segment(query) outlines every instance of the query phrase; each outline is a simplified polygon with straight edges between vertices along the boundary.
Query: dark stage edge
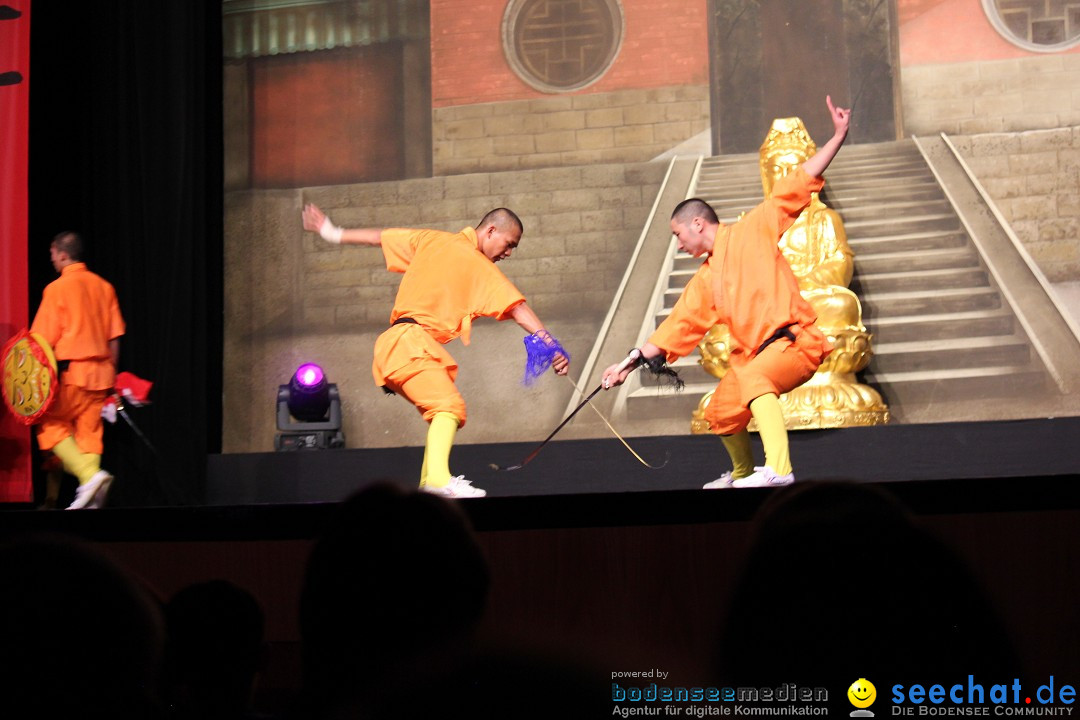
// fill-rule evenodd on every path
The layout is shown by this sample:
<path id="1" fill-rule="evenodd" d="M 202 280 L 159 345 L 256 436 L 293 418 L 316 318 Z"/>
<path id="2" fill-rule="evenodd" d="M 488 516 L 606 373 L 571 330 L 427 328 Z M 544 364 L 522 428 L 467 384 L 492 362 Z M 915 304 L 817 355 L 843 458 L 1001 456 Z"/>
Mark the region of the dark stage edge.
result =
<path id="1" fill-rule="evenodd" d="M 956 480 L 1080 474 L 1080 417 L 1021 421 L 882 426 L 794 432 L 789 434 L 793 462 L 798 480 L 825 479 L 881 483 L 926 480 Z M 698 490 L 730 465 L 719 439 L 711 435 L 631 438 L 629 442 L 646 461 L 663 468 L 646 469 L 614 438 L 552 442 L 528 465 L 517 471 L 495 471 L 489 465 L 516 465 L 536 447 L 535 443 L 459 445 L 454 448 L 451 467 L 487 491 L 489 498 Z M 221 455 L 208 458 L 208 505 L 241 505 L 340 501 L 358 488 L 378 479 L 400 480 L 412 485 L 422 461 L 422 448 L 391 448 Z M 755 457 L 764 457 L 758 445 Z"/>
<path id="2" fill-rule="evenodd" d="M 686 436 L 630 438 L 631 445 L 649 462 L 668 464 L 657 471 L 643 467 L 614 439 L 551 442 L 526 468 L 510 472 L 493 471 L 488 464 L 510 465 L 521 461 L 536 445 L 523 443 L 456 446 L 451 466 L 488 491 L 489 497 L 459 501 L 477 531 L 748 521 L 775 489 L 703 491 L 699 488 L 726 467 L 726 456 L 715 436 Z M 1080 509 L 1080 417 L 1021 421 L 888 426 L 790 433 L 791 449 L 799 481 L 830 480 L 882 484 L 915 514 L 947 514 Z M 76 512 L 8 512 L 0 516 L 0 534 L 39 530 L 67 532 L 99 540 L 299 539 L 317 537 L 343 499 L 366 486 L 385 480 L 412 489 L 421 460 L 421 447 L 217 455 L 209 456 L 206 505 L 183 507 L 123 508 Z"/>

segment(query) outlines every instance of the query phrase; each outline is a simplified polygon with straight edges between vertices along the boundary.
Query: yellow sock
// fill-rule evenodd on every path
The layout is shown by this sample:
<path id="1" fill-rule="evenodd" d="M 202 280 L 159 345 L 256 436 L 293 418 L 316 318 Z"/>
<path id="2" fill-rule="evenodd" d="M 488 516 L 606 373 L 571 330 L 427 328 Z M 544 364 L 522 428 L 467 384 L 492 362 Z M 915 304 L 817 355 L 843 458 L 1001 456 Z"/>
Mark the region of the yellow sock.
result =
<path id="1" fill-rule="evenodd" d="M 749 432 L 745 429 L 733 435 L 721 435 L 720 438 L 732 461 L 732 478 L 736 479 L 746 477 L 753 473 L 754 467 Z"/>
<path id="2" fill-rule="evenodd" d="M 449 468 L 449 458 L 453 443 L 459 424 L 458 418 L 450 412 L 438 412 L 431 420 L 425 448 L 424 462 L 422 468 L 422 484 L 433 487 L 443 487 L 449 484 L 451 476 Z"/>
<path id="3" fill-rule="evenodd" d="M 775 394 L 770 393 L 758 397 L 751 402 L 749 407 L 757 423 L 765 453 L 765 464 L 770 467 L 779 475 L 786 475 L 792 473 L 787 433 L 782 410 L 778 398 Z"/>
<path id="4" fill-rule="evenodd" d="M 100 469 L 100 455 L 82 452 L 72 437 L 68 436 L 54 446 L 51 451 L 62 461 L 65 471 L 76 477 L 81 485 L 87 483 Z"/>

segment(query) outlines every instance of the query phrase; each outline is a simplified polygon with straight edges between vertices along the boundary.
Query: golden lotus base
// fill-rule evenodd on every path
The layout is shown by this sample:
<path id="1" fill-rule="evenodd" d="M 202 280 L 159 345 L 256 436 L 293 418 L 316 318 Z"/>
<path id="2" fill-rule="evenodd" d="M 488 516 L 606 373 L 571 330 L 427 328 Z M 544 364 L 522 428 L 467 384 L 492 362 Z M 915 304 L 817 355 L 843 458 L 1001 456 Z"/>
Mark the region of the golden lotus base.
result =
<path id="1" fill-rule="evenodd" d="M 890 417 L 889 411 L 878 392 L 868 385 L 843 379 L 829 378 L 815 376 L 807 383 L 779 397 L 787 430 L 839 428 L 888 424 Z M 711 432 L 704 417 L 705 410 L 712 396 L 711 391 L 703 396 L 691 417 L 691 434 L 706 434 Z M 756 432 L 756 422 L 752 420 L 748 429 Z"/>

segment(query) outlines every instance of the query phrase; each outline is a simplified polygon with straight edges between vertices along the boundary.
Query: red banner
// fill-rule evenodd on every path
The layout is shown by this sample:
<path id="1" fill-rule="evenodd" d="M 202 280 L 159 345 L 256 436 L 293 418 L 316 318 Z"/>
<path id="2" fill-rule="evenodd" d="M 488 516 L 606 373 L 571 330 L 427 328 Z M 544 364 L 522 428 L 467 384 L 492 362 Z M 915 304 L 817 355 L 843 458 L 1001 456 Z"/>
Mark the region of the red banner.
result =
<path id="1" fill-rule="evenodd" d="M 30 0 L 0 0 L 0 346 L 28 324 L 27 192 L 29 127 L 28 122 L 30 39 Z M 0 502 L 31 502 L 33 498 L 31 472 L 30 431 L 5 409 L 0 409 Z"/>

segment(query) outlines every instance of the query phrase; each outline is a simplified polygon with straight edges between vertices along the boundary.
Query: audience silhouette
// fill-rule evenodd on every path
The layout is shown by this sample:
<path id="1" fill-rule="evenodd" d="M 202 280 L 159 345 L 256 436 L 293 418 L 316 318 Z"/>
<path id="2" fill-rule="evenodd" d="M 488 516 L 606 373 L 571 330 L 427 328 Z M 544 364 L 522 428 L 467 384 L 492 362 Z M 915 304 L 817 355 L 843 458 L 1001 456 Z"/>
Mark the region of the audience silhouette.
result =
<path id="1" fill-rule="evenodd" d="M 336 518 L 311 551 L 301 596 L 300 623 L 303 647 L 303 680 L 306 714 L 315 717 L 344 717 L 382 703 L 389 688 L 397 686 L 399 679 L 437 675 L 461 662 L 470 652 L 473 631 L 483 612 L 489 583 L 488 567 L 464 514 L 455 505 L 431 494 L 405 491 L 388 484 L 379 484 L 355 494 L 341 505 Z"/>
<path id="2" fill-rule="evenodd" d="M 196 720 L 236 720 L 253 717 L 250 710 L 257 677 L 265 655 L 263 611 L 258 602 L 249 592 L 225 580 L 216 580 L 188 586 L 179 592 L 164 606 L 167 632 L 163 697 L 173 717 Z"/>
<path id="3" fill-rule="evenodd" d="M 755 522 L 756 535 L 731 601 L 718 654 L 718 674 L 727 682 L 750 685 L 790 682 L 834 685 L 845 678 L 890 678 L 892 682 L 947 682 L 970 675 L 999 678 L 1019 677 L 1020 668 L 1013 647 L 989 600 L 967 567 L 946 545 L 914 523 L 903 506 L 884 489 L 850 482 L 799 483 L 774 494 L 761 508 Z"/>
<path id="4" fill-rule="evenodd" d="M 0 547 L 0 576 L 5 580 L 0 599 L 0 693 L 7 718 L 80 718 L 137 719 L 162 717 L 157 692 L 165 630 L 159 606 L 130 576 L 97 550 L 81 541 L 54 536 L 17 539 Z"/>
<path id="5" fill-rule="evenodd" d="M 436 716 L 495 718 L 597 717 L 611 713 L 604 673 L 568 657 L 486 646 L 476 640 L 490 585 L 489 569 L 466 516 L 455 504 L 437 496 L 380 483 L 347 498 L 311 550 L 301 591 L 302 689 L 296 707 L 280 716 L 303 720 L 354 718 L 406 720 Z M 846 482 L 808 482 L 775 491 L 764 503 L 753 521 L 753 540 L 731 597 L 716 655 L 715 679 L 720 685 L 740 687 L 827 687 L 841 708 L 844 700 L 836 685 L 864 677 L 902 684 L 964 682 L 969 675 L 999 683 L 1023 676 L 1014 648 L 989 599 L 960 558 L 914 520 L 897 500 L 881 487 Z M 0 544 L 0 575 L 7 583 L 0 600 L 0 695 L 12 717 L 49 717 L 230 720 L 250 718 L 254 688 L 265 655 L 263 611 L 254 595 L 222 579 L 181 589 L 163 609 L 129 575 L 86 542 L 58 537 L 35 537 Z"/>

